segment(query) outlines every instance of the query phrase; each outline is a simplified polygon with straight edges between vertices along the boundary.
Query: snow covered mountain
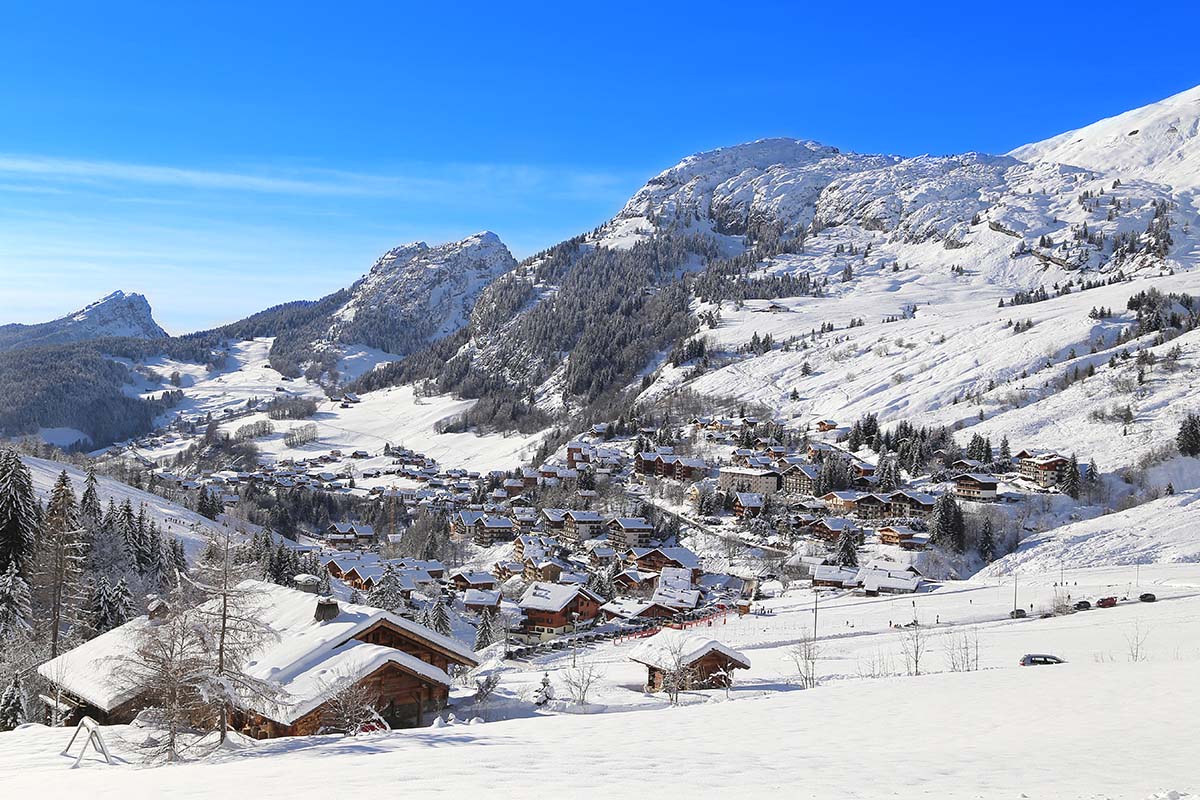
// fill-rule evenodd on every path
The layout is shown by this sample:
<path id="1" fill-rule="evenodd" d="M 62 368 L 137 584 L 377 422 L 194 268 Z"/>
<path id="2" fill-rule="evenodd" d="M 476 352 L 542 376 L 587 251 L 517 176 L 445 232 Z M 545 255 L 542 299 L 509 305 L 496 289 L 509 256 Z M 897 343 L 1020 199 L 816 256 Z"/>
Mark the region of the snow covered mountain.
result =
<path id="1" fill-rule="evenodd" d="M 346 343 L 365 343 L 398 355 L 405 354 L 417 346 L 451 333 L 464 325 L 479 293 L 492 279 L 516 266 L 516 261 L 495 233 L 481 232 L 461 240 L 432 247 L 423 242 L 402 245 L 383 255 L 365 276 L 353 285 L 349 301 L 334 313 L 329 338 Z"/>
<path id="2" fill-rule="evenodd" d="M 317 302 L 316 307 L 328 308 L 297 327 L 285 325 L 278 333 L 271 357 L 276 366 L 288 372 L 308 371 L 314 378 L 323 373 L 328 378 L 352 378 L 380 363 L 397 360 L 458 330 L 466 323 L 479 295 L 495 278 L 513 269 L 517 262 L 496 234 L 483 231 L 459 241 L 432 246 L 419 241 L 392 249 L 378 259 L 366 275 L 346 289 Z"/>
<path id="3" fill-rule="evenodd" d="M 1116 175 L 1134 176 L 1182 190 L 1200 188 L 1200 85 L 1163 100 L 1039 142 L 1028 144 L 1011 151 L 1010 155 L 1023 161 L 1054 162 L 1072 165 Z"/>
<path id="4" fill-rule="evenodd" d="M 684 388 L 774 404 L 816 380 L 811 372 L 799 380 L 802 363 L 817 357 L 794 348 L 747 355 L 744 349 L 755 333 L 772 335 L 776 344 L 831 325 L 838 331 L 838 360 L 873 350 L 880 339 L 917 326 L 936 342 L 944 335 L 934 319 L 950 308 L 965 330 L 983 320 L 1012 324 L 1012 312 L 995 310 L 1015 297 L 1065 294 L 1110 283 L 1190 272 L 1200 261 L 1197 208 L 1189 177 L 1200 111 L 1200 88 L 1118 119 L 1133 119 L 1140 133 L 1109 146 L 1105 159 L 1067 158 L 1050 141 L 1003 155 L 972 153 L 944 156 L 861 155 L 805 140 L 767 139 L 695 154 L 649 180 L 614 218 L 590 232 L 533 257 L 484 291 L 468 326 L 425 360 L 433 374 L 407 371 L 400 379 L 433 378 L 450 391 L 466 385 L 508 388 L 517 397 L 534 396 L 541 411 L 598 413 L 599 398 L 656 400 Z M 957 367 L 920 397 L 902 383 L 865 386 L 867 411 L 932 411 L 997 382 L 994 365 Z M 703 363 L 665 364 L 681 335 L 713 345 Z M 995 352 L 1004 376 L 1028 372 L 1031 353 Z M 1044 334 L 1082 352 L 1092 348 L 1089 339 L 1058 336 L 1049 327 Z M 791 315 L 761 314 L 746 303 L 783 304 Z M 813 385 L 825 405 L 848 378 L 839 374 L 834 387 Z M 1121 286 L 1104 299 L 1123 304 L 1132 291 Z M 955 363 L 972 354 L 946 347 L 944 355 Z M 926 322 L 878 327 L 915 316 L 917 308 Z M 881 375 L 852 369 L 851 384 Z M 720 321 L 696 330 L 702 316 Z M 1082 139 L 1103 138 L 1085 128 Z M 761 385 L 745 376 L 762 372 Z M 1171 290 L 1191 291 L 1187 280 Z"/>
<path id="5" fill-rule="evenodd" d="M 12 324 L 0 326 L 0 351 L 38 345 L 60 344 L 106 337 L 126 337 L 148 339 L 166 338 L 168 334 L 153 319 L 151 308 L 144 295 L 116 291 L 80 310 L 54 321 L 32 325 Z"/>

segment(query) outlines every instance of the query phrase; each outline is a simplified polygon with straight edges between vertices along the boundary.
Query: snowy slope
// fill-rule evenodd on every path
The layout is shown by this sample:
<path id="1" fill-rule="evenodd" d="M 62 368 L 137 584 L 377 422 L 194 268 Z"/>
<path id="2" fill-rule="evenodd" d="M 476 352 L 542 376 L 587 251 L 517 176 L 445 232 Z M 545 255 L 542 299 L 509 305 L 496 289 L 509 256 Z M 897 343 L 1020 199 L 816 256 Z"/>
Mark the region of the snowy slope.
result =
<path id="1" fill-rule="evenodd" d="M 819 687 L 799 692 L 788 648 L 812 628 L 813 595 L 806 587 L 761 602 L 765 613 L 719 622 L 701 632 L 748 655 L 753 667 L 740 672 L 728 697 L 720 690 L 685 692 L 679 709 L 641 690 L 646 670 L 628 659 L 637 642 L 605 643 L 501 667 L 501 684 L 490 706 L 456 708 L 460 717 L 480 716 L 491 721 L 352 738 L 314 737 L 247 743 L 198 763 L 141 770 L 135 746 L 147 733 L 124 727 L 105 728 L 106 742 L 130 763 L 107 768 L 91 755 L 77 771 L 60 755 L 70 732 L 36 727 L 0 736 L 0 782 L 17 794 L 105 797 L 211 797 L 251 785 L 264 800 L 296 797 L 337 775 L 339 790 L 357 795 L 375 795 L 400 782 L 415 793 L 509 797 L 628 797 L 627 771 L 641 764 L 637 791 L 657 795 L 738 797 L 775 790 L 825 798 L 962 796 L 995 797 L 1146 797 L 1169 789 L 1196 791 L 1200 743 L 1184 729 L 1200 709 L 1197 693 L 1189 690 L 1200 655 L 1200 572 L 1194 564 L 1142 568 L 1141 586 L 1154 585 L 1159 603 L 1123 602 L 1117 608 L 1047 619 L 1008 619 L 1014 601 L 1011 582 L 986 579 L 957 583 L 921 595 L 869 598 L 828 591 L 820 599 Z M 562 696 L 562 679 L 574 656 L 602 671 L 586 714 L 564 702 L 536 710 L 528 694 L 546 672 Z M 1135 585 L 1133 567 L 1068 571 L 1065 576 L 1075 598 L 1122 594 Z M 920 676 L 904 676 L 903 633 L 890 625 L 916 615 L 927 638 Z M 1041 610 L 1051 602 L 1060 576 L 1057 567 L 1048 574 L 1021 574 L 1018 602 Z M 949 656 L 962 633 L 977 641 L 980 671 L 951 672 Z M 1062 667 L 1020 668 L 1016 661 L 1027 652 L 1051 652 L 1068 659 Z M 1128 656 L 1130 636 L 1144 635 L 1138 661 Z M 455 690 L 460 705 L 470 692 Z"/>
<path id="2" fill-rule="evenodd" d="M 37 345 L 59 344 L 104 337 L 165 338 L 168 334 L 154 321 L 149 303 L 143 295 L 116 291 L 78 311 L 53 321 L 34 325 L 13 324 L 0 326 L 0 350 Z"/>
<path id="3" fill-rule="evenodd" d="M 980 577 L 1051 571 L 1061 564 L 1070 569 L 1118 565 L 1190 562 L 1200 562 L 1200 526 L 1195 522 L 1200 510 L 1200 493 L 1192 491 L 1165 497 L 1125 511 L 1074 523 L 1030 536 L 1021 543 L 1017 551 L 997 561 L 980 573 Z"/>
<path id="4" fill-rule="evenodd" d="M 1123 179 L 1127 176 L 1158 182 L 1179 190 L 1200 188 L 1200 85 L 1166 99 L 1039 142 L 1028 144 L 1013 150 L 1009 155 L 1024 161 L 1058 162 L 1104 172 Z"/>
<path id="5" fill-rule="evenodd" d="M 222 524 L 208 519 L 183 506 L 153 494 L 139 490 L 110 478 L 100 477 L 98 481 L 98 489 L 102 505 L 106 507 L 110 499 L 120 506 L 127 498 L 136 510 L 144 503 L 150 520 L 157 522 L 164 532 L 180 540 L 189 556 L 193 556 L 203 548 L 208 536 L 221 528 Z M 45 502 L 61 471 L 66 470 L 77 496 L 81 495 L 84 489 L 86 474 L 77 467 L 50 460 L 23 456 L 22 459 L 30 469 L 36 495 Z"/>
<path id="6" fill-rule="evenodd" d="M 162 358 L 147 361 L 147 366 L 162 375 L 180 372 L 183 400 L 157 421 L 165 425 L 177 416 L 197 421 L 211 414 L 232 434 L 238 427 L 267 419 L 265 412 L 248 412 L 248 404 L 283 396 L 311 398 L 319 403 L 318 413 L 311 419 L 272 422 L 277 432 L 255 441 L 265 457 L 306 457 L 335 448 L 347 452 L 362 449 L 377 455 L 385 444 L 410 447 L 448 466 L 472 470 L 511 469 L 529 459 L 541 437 L 494 434 L 479 436 L 472 433 L 437 433 L 437 422 L 467 412 L 477 401 L 442 396 L 417 398 L 411 387 L 398 387 L 365 394 L 361 403 L 342 409 L 341 403 L 328 400 L 322 387 L 304 377 L 284 382 L 278 372 L 269 366 L 268 356 L 273 340 L 265 338 L 233 344 L 225 367 L 212 371 L 204 366 Z M 156 437 L 146 437 L 131 448 L 139 455 L 154 460 L 167 459 L 195 442 L 183 436 L 170 441 Z M 282 440 L 289 429 L 310 423 L 317 424 L 319 440 L 299 448 L 288 448 Z M 388 459 L 357 463 L 359 469 L 388 466 Z M 145 394 L 159 394 L 163 387 L 158 384 L 141 388 Z M 369 353 L 359 349 L 354 352 L 368 364 L 374 363 Z"/>

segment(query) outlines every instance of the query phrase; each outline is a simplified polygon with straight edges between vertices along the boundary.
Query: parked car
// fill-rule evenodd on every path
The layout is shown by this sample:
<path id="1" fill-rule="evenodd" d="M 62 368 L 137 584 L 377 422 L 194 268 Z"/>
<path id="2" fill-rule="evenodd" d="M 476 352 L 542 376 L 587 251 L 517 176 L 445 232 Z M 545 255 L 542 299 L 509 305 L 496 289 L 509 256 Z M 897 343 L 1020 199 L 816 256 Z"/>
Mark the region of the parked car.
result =
<path id="1" fill-rule="evenodd" d="M 1140 595 L 1139 597 L 1139 601 L 1144 602 L 1155 602 L 1157 598 L 1155 594 L 1147 592 Z"/>
<path id="2" fill-rule="evenodd" d="M 1020 659 L 1019 666 L 1048 665 L 1065 663 L 1065 660 L 1057 656 L 1045 654 L 1026 654 Z"/>
<path id="3" fill-rule="evenodd" d="M 1097 601 L 1097 606 L 1100 608 L 1111 608 L 1117 606 L 1117 598 L 1113 596 L 1105 597 Z"/>
<path id="4" fill-rule="evenodd" d="M 1091 603 L 1086 600 L 1080 600 L 1074 604 L 1074 609 L 1078 611 L 1089 610 L 1091 607 Z"/>
<path id="5" fill-rule="evenodd" d="M 1025 609 L 1017 608 L 1010 612 L 1010 618 L 1016 619 L 1027 618 L 1027 613 Z"/>

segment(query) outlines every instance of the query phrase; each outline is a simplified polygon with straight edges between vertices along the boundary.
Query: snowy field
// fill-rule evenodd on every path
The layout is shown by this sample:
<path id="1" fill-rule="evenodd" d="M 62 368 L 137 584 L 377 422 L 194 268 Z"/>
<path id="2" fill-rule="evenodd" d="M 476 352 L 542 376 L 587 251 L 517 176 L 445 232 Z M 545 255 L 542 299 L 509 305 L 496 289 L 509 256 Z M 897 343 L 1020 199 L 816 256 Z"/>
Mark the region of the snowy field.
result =
<path id="1" fill-rule="evenodd" d="M 531 458 L 541 436 L 460 433 L 438 434 L 437 423 L 468 411 L 476 401 L 447 397 L 416 397 L 409 385 L 365 394 L 360 403 L 347 408 L 327 399 L 321 387 L 302 378 L 286 381 L 266 363 L 272 340 L 264 338 L 233 345 L 227 368 L 210 372 L 203 366 L 157 358 L 147 365 L 165 377 L 176 371 L 181 373 L 184 401 L 158 421 L 164 425 L 178 414 L 197 420 L 210 412 L 218 421 L 228 412 L 239 413 L 222 427 L 232 433 L 241 426 L 268 419 L 265 413 L 244 414 L 248 400 L 268 401 L 277 396 L 308 397 L 320 403 L 318 413 L 311 419 L 272 422 L 277 433 L 255 440 L 264 456 L 303 458 L 339 449 L 347 453 L 360 449 L 378 455 L 387 443 L 416 450 L 448 467 L 482 471 L 513 468 Z M 343 366 L 357 375 L 385 362 L 381 351 L 353 350 Z M 289 429 L 311 423 L 317 424 L 319 440 L 300 447 L 288 447 L 282 440 Z M 153 447 L 138 447 L 135 452 L 157 461 L 183 450 L 189 442 L 183 439 Z M 359 470 L 387 466 L 390 459 L 355 463 Z M 157 387 L 149 394 L 159 394 L 162 388 Z"/>
<path id="2" fill-rule="evenodd" d="M 960 581 L 917 596 L 867 598 L 831 591 L 822 595 L 818 608 L 820 686 L 801 691 L 788 648 L 812 627 L 812 591 L 804 587 L 762 602 L 763 613 L 698 630 L 744 652 L 751 662 L 727 697 L 721 689 L 684 693 L 679 709 L 640 689 L 645 670 L 627 659 L 637 640 L 582 648 L 574 657 L 601 668 L 603 678 L 586 710 L 555 701 L 550 712 L 533 707 L 528 696 L 545 671 L 557 687 L 572 659 L 568 651 L 535 663 L 506 666 L 496 697 L 483 707 L 460 707 L 458 714 L 488 721 L 353 738 L 322 737 L 258 742 L 185 766 L 142 769 L 135 745 L 147 732 L 121 726 L 105 730 L 109 743 L 127 763 L 110 768 L 92 757 L 77 771 L 60 754 L 69 732 L 35 727 L 0 736 L 0 783 L 17 796 L 128 798 L 229 796 L 252 784 L 262 798 L 292 798 L 336 778 L 339 793 L 374 795 L 396 787 L 417 795 L 452 796 L 474 791 L 497 797 L 629 797 L 629 772 L 636 769 L 637 791 L 742 798 L 773 790 L 806 797 L 964 797 L 1143 798 L 1171 790 L 1200 791 L 1200 741 L 1189 731 L 1200 705 L 1192 684 L 1200 666 L 1200 566 L 1192 564 L 1074 570 L 1019 576 L 1016 601 L 1036 616 L 1012 621 L 1013 587 L 1011 578 Z M 1117 606 L 1043 620 L 1035 614 L 1052 603 L 1061 578 L 1073 598 L 1129 597 Z M 888 626 L 915 616 L 926 638 L 919 676 L 906 675 L 905 632 Z M 950 672 L 949 654 L 964 633 L 978 647 L 979 671 Z M 1028 652 L 1051 652 L 1069 662 L 1055 667 L 1018 667 L 1018 658 Z M 1156 603 L 1138 603 L 1136 592 L 1155 591 Z"/>

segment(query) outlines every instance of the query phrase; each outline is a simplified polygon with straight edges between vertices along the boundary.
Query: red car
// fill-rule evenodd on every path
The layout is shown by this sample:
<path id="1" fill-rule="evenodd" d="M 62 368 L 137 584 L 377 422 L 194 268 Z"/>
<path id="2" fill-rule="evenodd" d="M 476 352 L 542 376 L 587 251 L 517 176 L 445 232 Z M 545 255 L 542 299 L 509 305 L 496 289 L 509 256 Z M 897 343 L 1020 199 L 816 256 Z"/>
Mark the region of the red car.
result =
<path id="1" fill-rule="evenodd" d="M 1102 598 L 1097 601 L 1097 606 L 1100 608 L 1109 608 L 1117 606 L 1117 598 L 1111 596 Z"/>

